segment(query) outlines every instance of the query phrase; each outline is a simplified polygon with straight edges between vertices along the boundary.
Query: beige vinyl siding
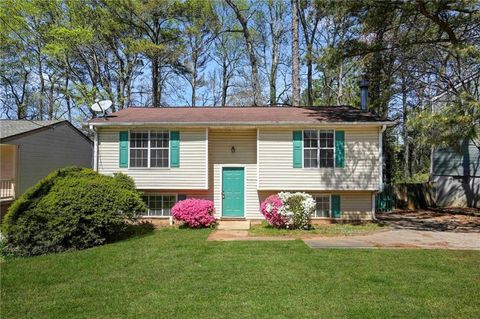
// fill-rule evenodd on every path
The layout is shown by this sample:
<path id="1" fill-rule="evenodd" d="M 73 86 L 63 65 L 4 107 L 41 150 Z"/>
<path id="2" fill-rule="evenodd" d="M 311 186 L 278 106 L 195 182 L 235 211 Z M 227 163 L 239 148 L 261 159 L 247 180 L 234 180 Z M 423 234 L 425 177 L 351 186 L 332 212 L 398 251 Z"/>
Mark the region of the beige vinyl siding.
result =
<path id="1" fill-rule="evenodd" d="M 336 129 L 345 131 L 345 168 L 293 168 L 293 150 L 292 133 L 295 129 L 259 129 L 259 189 L 267 190 L 275 189 L 306 190 L 377 190 L 379 183 L 379 127 L 332 127 L 328 129 Z"/>
<path id="2" fill-rule="evenodd" d="M 235 166 L 245 166 L 245 218 L 251 219 L 260 217 L 256 175 L 257 174 L 256 167 L 257 156 L 256 151 L 256 129 L 249 129 L 241 130 L 239 129 L 231 130 L 209 129 L 209 165 L 210 177 L 210 187 L 213 191 L 214 202 L 216 210 L 216 217 L 221 219 L 222 211 L 222 198 L 221 193 L 222 167 Z M 235 146 L 235 153 L 231 152 L 231 146 Z"/>
<path id="3" fill-rule="evenodd" d="M 371 220 L 372 216 L 372 196 L 373 192 L 331 192 L 305 191 L 307 193 L 314 195 L 327 194 L 332 195 L 330 194 L 340 195 L 340 208 L 342 213 L 341 218 L 343 220 Z M 281 191 L 259 191 L 259 204 L 269 196 L 273 194 L 276 194 Z M 264 219 L 260 212 L 258 219 Z"/>
<path id="4" fill-rule="evenodd" d="M 51 172 L 56 169 L 74 165 L 91 168 L 92 162 L 92 154 L 93 146 L 86 138 L 82 136 L 67 124 L 63 123 L 54 127 L 23 135 L 8 142 L 10 144 L 18 145 L 18 175 L 17 196 L 21 195 L 26 189 L 32 186 Z"/>
<path id="5" fill-rule="evenodd" d="M 358 193 L 337 193 L 340 195 L 341 201 L 340 207 L 342 212 L 341 218 L 348 220 L 370 220 L 372 217 L 372 192 L 360 192 Z"/>
<path id="6" fill-rule="evenodd" d="M 98 170 L 100 173 L 110 175 L 117 172 L 121 172 L 130 176 L 134 179 L 138 189 L 206 189 L 207 161 L 207 151 L 206 128 L 169 128 L 169 130 L 178 130 L 180 133 L 180 168 L 119 168 L 119 131 L 129 131 L 129 128 L 104 128 L 98 130 Z M 160 130 L 164 128 L 146 127 L 136 127 L 135 130 Z"/>

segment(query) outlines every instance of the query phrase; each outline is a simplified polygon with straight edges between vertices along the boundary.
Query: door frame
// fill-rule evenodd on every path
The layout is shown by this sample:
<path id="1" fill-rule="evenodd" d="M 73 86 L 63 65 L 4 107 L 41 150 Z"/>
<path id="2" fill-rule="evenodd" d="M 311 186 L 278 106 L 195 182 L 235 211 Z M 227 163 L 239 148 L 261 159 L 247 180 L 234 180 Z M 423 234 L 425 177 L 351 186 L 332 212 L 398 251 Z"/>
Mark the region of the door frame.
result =
<path id="1" fill-rule="evenodd" d="M 227 218 L 235 218 L 242 219 L 246 218 L 247 190 L 247 168 L 245 164 L 220 164 L 219 166 L 220 174 L 219 172 L 220 180 L 220 187 L 218 197 L 219 195 L 220 201 L 220 206 L 219 204 L 220 210 L 220 218 L 223 218 L 223 199 L 222 195 L 223 187 L 223 169 L 226 168 L 243 168 L 244 174 L 244 185 L 243 189 L 244 195 L 244 209 L 243 216 L 233 217 L 228 217 L 227 215 Z"/>

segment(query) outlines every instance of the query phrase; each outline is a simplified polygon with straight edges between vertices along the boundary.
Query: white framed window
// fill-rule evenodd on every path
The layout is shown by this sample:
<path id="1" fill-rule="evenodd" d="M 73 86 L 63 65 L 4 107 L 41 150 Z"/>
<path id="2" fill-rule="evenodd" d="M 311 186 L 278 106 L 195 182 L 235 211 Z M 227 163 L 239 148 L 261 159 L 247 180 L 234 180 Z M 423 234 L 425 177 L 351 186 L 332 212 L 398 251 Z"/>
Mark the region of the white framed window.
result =
<path id="1" fill-rule="evenodd" d="M 130 148 L 129 153 L 130 162 L 129 167 L 148 167 L 148 135 L 149 135 L 148 131 L 137 131 L 135 132 L 130 132 L 130 136 L 129 140 L 130 142 Z"/>
<path id="2" fill-rule="evenodd" d="M 169 167 L 169 131 L 150 131 L 150 167 Z"/>
<path id="3" fill-rule="evenodd" d="M 172 194 L 151 194 L 147 195 L 143 195 L 142 198 L 148 207 L 148 211 L 142 216 L 146 217 L 167 217 L 171 216 L 171 209 L 175 204 L 177 200 L 176 195 Z"/>
<path id="4" fill-rule="evenodd" d="M 303 168 L 313 168 L 334 167 L 335 163 L 335 135 L 334 130 L 303 130 L 303 157 L 304 159 Z"/>
<path id="5" fill-rule="evenodd" d="M 170 135 L 169 131 L 130 131 L 129 145 L 130 147 L 129 154 L 130 156 L 129 167 L 134 168 L 169 168 L 169 149 Z"/>
<path id="6" fill-rule="evenodd" d="M 331 199 L 330 195 L 326 195 L 322 194 L 323 195 L 313 195 L 314 198 L 316 202 L 316 207 L 313 218 L 314 217 L 331 217 Z"/>

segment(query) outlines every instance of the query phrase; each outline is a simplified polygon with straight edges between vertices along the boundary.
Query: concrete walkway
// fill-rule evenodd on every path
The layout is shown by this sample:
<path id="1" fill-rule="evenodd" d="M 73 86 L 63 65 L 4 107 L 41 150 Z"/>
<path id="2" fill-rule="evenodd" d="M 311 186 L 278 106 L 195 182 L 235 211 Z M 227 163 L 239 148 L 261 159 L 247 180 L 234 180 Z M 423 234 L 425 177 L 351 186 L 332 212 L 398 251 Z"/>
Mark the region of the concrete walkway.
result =
<path id="1" fill-rule="evenodd" d="M 210 241 L 278 241 L 293 240 L 296 239 L 291 237 L 277 236 L 271 236 L 257 237 L 249 236 L 248 230 L 216 230 L 210 234 L 207 240 Z"/>
<path id="2" fill-rule="evenodd" d="M 480 250 L 480 233 L 463 233 L 445 232 L 425 231 L 403 230 L 391 230 L 393 231 L 382 232 L 369 235 L 310 239 L 304 239 L 305 243 L 312 248 L 403 248 L 438 249 L 475 250 Z"/>
<path id="3" fill-rule="evenodd" d="M 480 233 L 437 232 L 433 231 L 397 230 L 391 230 L 368 235 L 325 237 L 314 237 L 310 236 L 302 239 L 309 247 L 314 248 L 380 248 L 393 249 L 397 248 L 406 249 L 442 249 L 465 250 L 480 250 Z M 248 230 L 216 230 L 208 236 L 208 241 L 281 241 L 294 240 L 297 238 L 285 236 L 249 236 Z"/>

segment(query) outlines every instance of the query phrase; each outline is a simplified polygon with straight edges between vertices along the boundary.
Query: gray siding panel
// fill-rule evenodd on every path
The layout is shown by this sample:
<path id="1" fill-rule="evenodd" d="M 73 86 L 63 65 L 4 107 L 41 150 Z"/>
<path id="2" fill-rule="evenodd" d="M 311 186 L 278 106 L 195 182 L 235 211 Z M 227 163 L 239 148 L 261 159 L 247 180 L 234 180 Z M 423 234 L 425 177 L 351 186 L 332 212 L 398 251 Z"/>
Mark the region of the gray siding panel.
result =
<path id="1" fill-rule="evenodd" d="M 20 195 L 27 189 L 54 170 L 60 168 L 74 165 L 91 168 L 92 164 L 92 154 L 93 148 L 92 144 L 73 129 L 66 124 L 62 124 L 53 128 L 22 136 L 8 142 L 8 144 L 14 144 L 19 146 L 19 152 L 18 165 L 19 163 L 18 190 Z"/>
<path id="2" fill-rule="evenodd" d="M 480 177 L 463 177 L 441 176 L 435 176 L 433 179 L 435 187 L 436 197 L 436 204 L 441 207 L 475 207 L 480 208 Z"/>
<path id="3" fill-rule="evenodd" d="M 480 152 L 477 146 L 475 146 L 472 142 L 468 143 L 463 143 L 458 151 L 451 148 L 443 148 L 434 150 L 432 158 L 432 169 L 433 175 L 440 176 L 473 176 L 480 177 Z"/>

